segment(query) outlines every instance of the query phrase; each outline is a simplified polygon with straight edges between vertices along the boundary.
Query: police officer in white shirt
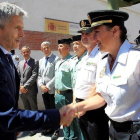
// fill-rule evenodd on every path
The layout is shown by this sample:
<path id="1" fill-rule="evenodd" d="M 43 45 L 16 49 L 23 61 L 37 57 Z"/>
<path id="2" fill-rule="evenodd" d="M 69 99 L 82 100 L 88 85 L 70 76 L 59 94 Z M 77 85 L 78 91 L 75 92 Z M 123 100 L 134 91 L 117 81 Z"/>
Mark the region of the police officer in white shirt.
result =
<path id="1" fill-rule="evenodd" d="M 19 60 L 19 56 L 15 54 L 15 50 L 11 50 L 11 55 L 16 68 L 18 68 Z"/>
<path id="2" fill-rule="evenodd" d="M 84 30 L 91 26 L 90 25 L 88 21 L 89 20 L 83 20 L 80 22 L 81 28 L 81 30 L 79 31 L 82 35 L 82 36 L 81 40 L 83 44 L 87 49 L 87 55 L 83 57 L 83 58 L 77 68 L 77 77 L 74 91 L 74 95 L 76 98 L 76 102 L 80 102 L 86 99 L 90 94 L 95 84 L 95 78 L 96 74 L 97 64 L 99 60 L 100 56 L 99 50 L 96 44 L 96 42 L 94 42 L 93 33 L 85 33 Z M 107 140 L 109 139 L 108 124 L 108 118 L 104 110 L 105 106 L 102 107 L 96 110 L 88 111 L 86 114 L 79 118 L 79 121 L 80 127 L 84 136 L 85 140 Z"/>
<path id="3" fill-rule="evenodd" d="M 124 25 L 124 21 L 126 21 L 129 17 L 128 13 L 122 11 L 108 10 L 101 10 L 99 11 L 93 11 L 87 14 L 91 23 L 91 28 L 86 31 L 89 32 L 94 32 L 98 42 L 99 49 L 104 52 L 109 52 L 109 55 L 104 56 L 98 65 L 97 74 L 97 85 L 96 94 L 92 98 L 88 99 L 83 102 L 79 103 L 67 108 L 67 113 L 70 110 L 75 110 L 75 112 L 84 111 L 90 110 L 92 109 L 96 109 L 100 107 L 107 102 L 107 106 L 105 109 L 106 114 L 109 116 L 111 122 L 110 129 L 110 136 L 111 140 L 140 140 L 140 51 L 134 46 L 128 42 L 127 37 L 127 31 Z M 78 107 L 78 111 L 77 110 Z"/>

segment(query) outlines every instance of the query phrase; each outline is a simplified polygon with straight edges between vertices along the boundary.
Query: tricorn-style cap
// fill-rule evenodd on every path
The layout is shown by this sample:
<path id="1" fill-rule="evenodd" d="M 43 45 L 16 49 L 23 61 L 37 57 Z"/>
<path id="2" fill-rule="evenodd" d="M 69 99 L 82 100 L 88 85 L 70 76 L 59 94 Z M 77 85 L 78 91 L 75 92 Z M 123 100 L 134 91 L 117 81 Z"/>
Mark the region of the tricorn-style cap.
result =
<path id="1" fill-rule="evenodd" d="M 72 37 L 72 42 L 77 41 L 81 41 L 81 35 L 77 35 Z"/>
<path id="2" fill-rule="evenodd" d="M 78 31 L 76 32 L 81 33 L 83 30 L 83 32 L 89 28 L 90 26 L 91 28 L 91 26 L 88 20 L 81 20 L 79 24 L 80 24 L 81 29 Z"/>
<path id="3" fill-rule="evenodd" d="M 113 10 L 96 10 L 98 11 L 93 11 L 89 12 L 87 16 L 88 16 L 88 19 L 91 25 L 91 27 L 87 30 L 86 31 L 87 33 L 92 31 L 92 28 L 108 23 L 108 24 L 112 23 L 118 25 L 124 25 L 124 21 L 126 21 L 129 17 L 128 13 L 124 12 L 125 11 Z"/>
<path id="4" fill-rule="evenodd" d="M 58 44 L 69 44 L 73 41 L 72 40 L 71 38 L 67 38 L 69 39 L 64 39 L 58 40 Z"/>

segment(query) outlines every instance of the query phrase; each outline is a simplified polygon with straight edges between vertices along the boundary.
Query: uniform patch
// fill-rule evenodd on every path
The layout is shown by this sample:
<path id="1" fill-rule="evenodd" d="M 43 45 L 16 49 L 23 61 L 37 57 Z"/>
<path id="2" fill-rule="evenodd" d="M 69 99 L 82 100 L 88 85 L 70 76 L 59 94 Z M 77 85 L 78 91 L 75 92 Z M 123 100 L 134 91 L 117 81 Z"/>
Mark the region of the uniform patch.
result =
<path id="1" fill-rule="evenodd" d="M 86 65 L 89 66 L 96 66 L 96 64 L 92 62 L 87 62 Z"/>
<path id="2" fill-rule="evenodd" d="M 100 78 L 101 78 L 105 75 L 106 71 L 106 66 L 105 66 L 100 73 Z"/>
<path id="3" fill-rule="evenodd" d="M 118 75 L 120 76 L 113 76 L 113 79 L 120 78 L 122 76 Z"/>

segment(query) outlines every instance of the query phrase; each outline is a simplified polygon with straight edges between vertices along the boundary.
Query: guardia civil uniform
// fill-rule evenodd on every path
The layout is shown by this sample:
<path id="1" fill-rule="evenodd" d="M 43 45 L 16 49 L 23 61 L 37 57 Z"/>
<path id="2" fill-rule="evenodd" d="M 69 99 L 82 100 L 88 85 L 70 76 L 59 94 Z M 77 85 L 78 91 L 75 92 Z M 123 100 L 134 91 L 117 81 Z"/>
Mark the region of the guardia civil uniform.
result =
<path id="1" fill-rule="evenodd" d="M 81 56 L 79 59 L 77 55 L 76 55 L 72 57 L 71 58 L 71 80 L 73 92 L 74 92 L 75 84 L 76 84 L 77 74 L 77 68 L 80 63 L 82 59 L 87 53 L 87 51 L 85 51 Z M 77 122 L 77 128 L 79 132 L 79 136 L 80 138 L 78 139 L 83 140 L 85 140 L 79 125 L 78 118 L 76 118 Z M 77 36 L 73 36 L 72 39 L 73 42 L 77 41 L 81 41 L 81 35 L 75 35 Z"/>
<path id="2" fill-rule="evenodd" d="M 72 59 L 71 62 L 71 75 L 72 89 L 74 90 L 76 82 L 77 74 L 77 70 L 78 64 L 79 66 L 82 59 L 87 53 L 87 50 L 78 60 L 78 56 L 77 55 L 71 58 Z"/>
<path id="3" fill-rule="evenodd" d="M 71 79 L 73 92 L 74 92 L 75 84 L 76 84 L 77 72 L 77 68 L 80 63 L 82 59 L 87 53 L 87 51 L 78 59 L 77 55 L 70 59 L 72 59 L 71 62 L 71 66 L 72 64 L 71 69 Z M 79 122 L 77 125 L 77 129 L 79 129 L 80 140 L 85 140 L 79 125 Z"/>
<path id="4" fill-rule="evenodd" d="M 61 59 L 61 60 L 57 62 L 55 69 L 55 90 L 56 88 L 55 97 L 55 105 L 57 109 L 60 109 L 62 106 L 67 105 L 71 103 L 72 103 L 73 99 L 73 94 L 71 82 L 71 75 L 70 62 L 70 58 L 73 57 L 69 54 L 65 59 Z M 76 120 L 74 120 L 69 127 L 63 127 L 64 139 L 65 140 L 78 140 L 79 134 L 77 127 L 77 123 Z"/>

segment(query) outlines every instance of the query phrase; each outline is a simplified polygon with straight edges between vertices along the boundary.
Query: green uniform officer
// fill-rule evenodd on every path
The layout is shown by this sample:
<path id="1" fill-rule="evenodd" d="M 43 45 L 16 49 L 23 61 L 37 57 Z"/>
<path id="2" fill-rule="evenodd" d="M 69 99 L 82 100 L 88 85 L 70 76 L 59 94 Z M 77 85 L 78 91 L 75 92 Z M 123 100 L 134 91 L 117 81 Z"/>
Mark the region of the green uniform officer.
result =
<path id="1" fill-rule="evenodd" d="M 76 83 L 77 71 L 78 65 L 82 64 L 80 63 L 82 59 L 87 53 L 87 52 L 86 48 L 82 45 L 81 40 L 81 35 L 76 35 L 78 36 L 73 36 L 72 39 L 73 44 L 72 42 L 73 50 L 76 55 L 71 58 L 72 62 L 71 60 L 71 77 L 72 85 L 72 89 L 74 89 Z"/>
<path id="2" fill-rule="evenodd" d="M 65 105 L 72 103 L 73 99 L 73 93 L 71 83 L 71 77 L 70 62 L 70 58 L 73 57 L 69 54 L 70 48 L 70 43 L 71 39 L 61 39 L 63 40 L 58 40 L 58 50 L 62 58 L 61 60 L 57 62 L 55 69 L 55 87 L 56 91 L 55 96 L 55 104 L 58 109 Z M 74 120 L 69 127 L 63 127 L 64 139 L 65 140 L 78 140 L 79 138 L 79 131 L 77 129 L 77 123 L 75 119 Z"/>
<path id="3" fill-rule="evenodd" d="M 76 35 L 78 36 L 73 36 L 72 38 L 72 42 L 73 50 L 76 55 L 71 58 L 71 79 L 73 92 L 74 92 L 74 88 L 76 83 L 77 74 L 78 70 L 78 67 L 82 64 L 81 61 L 83 57 L 87 54 L 87 50 L 86 50 L 85 46 L 82 45 L 81 40 L 81 35 Z M 80 140 L 84 140 L 84 138 L 78 122 L 78 121 L 77 119 L 77 124 L 79 131 L 80 136 Z M 75 98 L 73 94 L 73 102 L 75 102 Z"/>

